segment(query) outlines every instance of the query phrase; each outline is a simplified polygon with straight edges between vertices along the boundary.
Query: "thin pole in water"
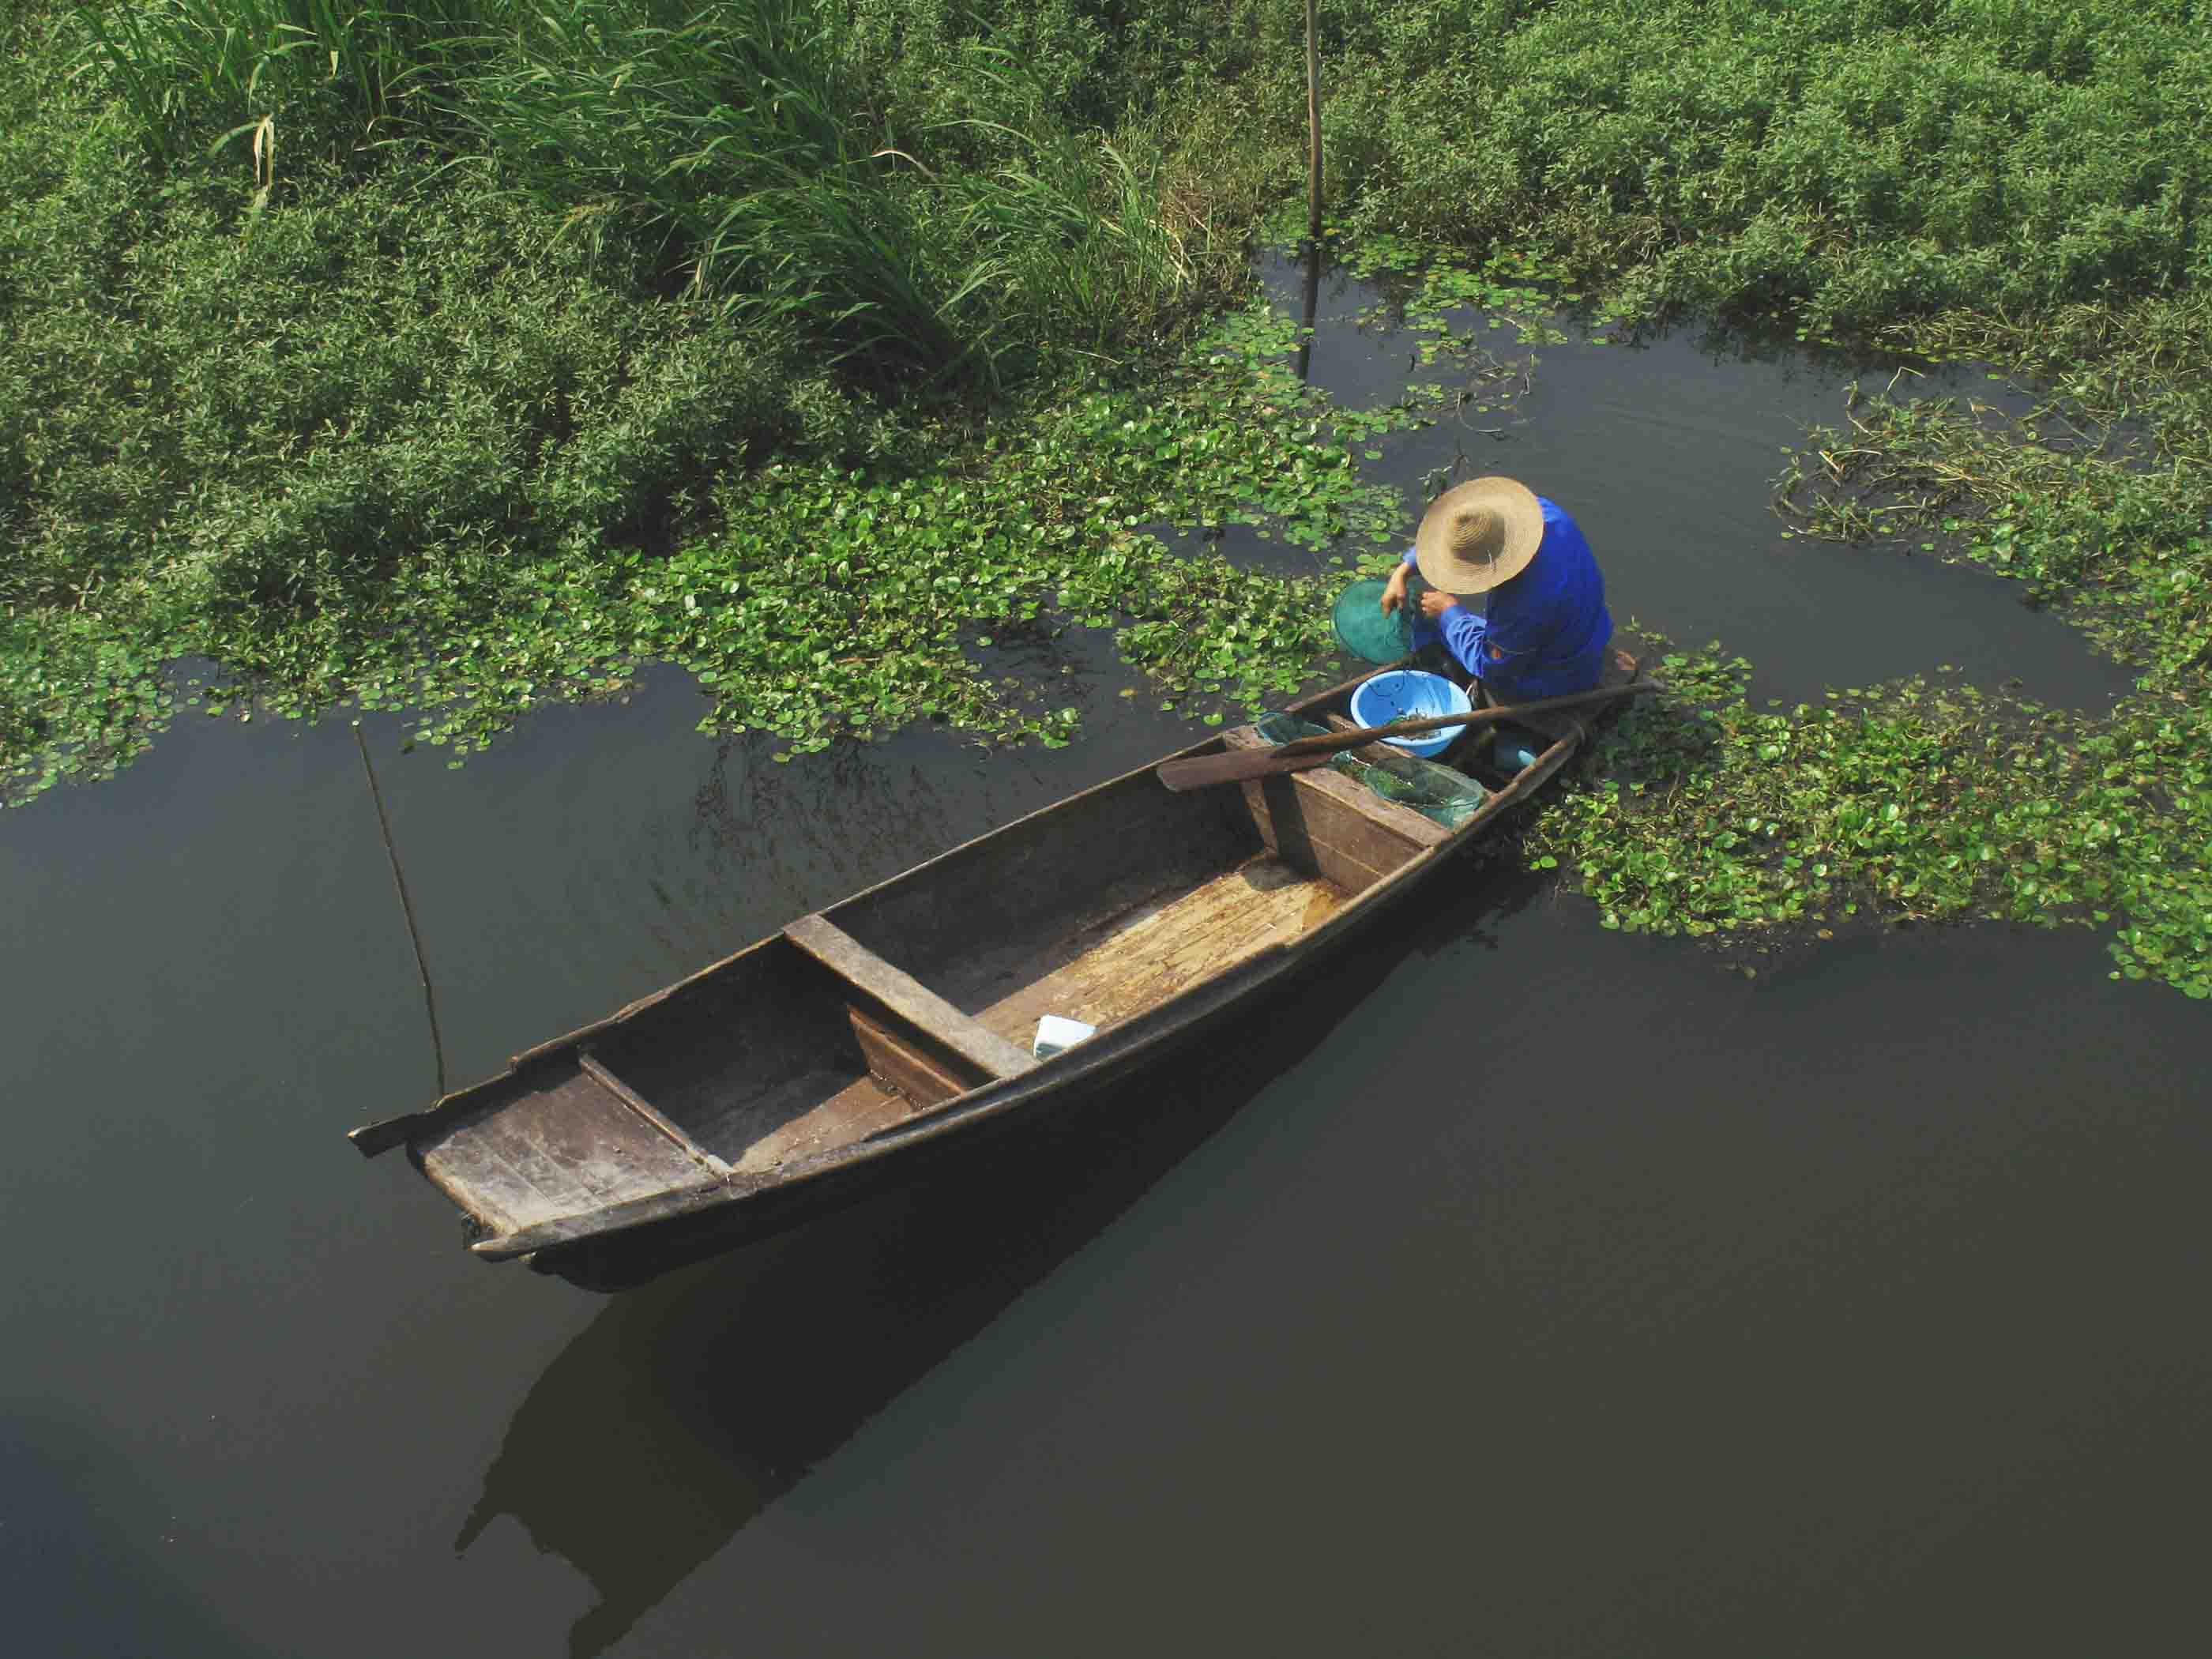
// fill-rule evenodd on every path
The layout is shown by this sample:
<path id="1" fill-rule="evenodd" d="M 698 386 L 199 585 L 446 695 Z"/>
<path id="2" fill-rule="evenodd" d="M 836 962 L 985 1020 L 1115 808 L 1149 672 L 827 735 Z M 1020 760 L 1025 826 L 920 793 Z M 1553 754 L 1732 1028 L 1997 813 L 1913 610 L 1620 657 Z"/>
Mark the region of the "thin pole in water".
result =
<path id="1" fill-rule="evenodd" d="M 371 760 L 360 726 L 356 721 L 352 728 L 370 789 L 383 842 L 389 860 L 422 983 L 437 1069 L 437 1094 L 441 1099 L 447 1091 L 447 1069 L 433 989 L 411 902 Z"/>
<path id="2" fill-rule="evenodd" d="M 1319 91 L 1318 87 L 1317 0 L 1305 0 L 1306 59 L 1309 100 L 1310 154 L 1310 205 L 1309 239 L 1317 244 L 1321 237 L 1322 220 L 1322 166 Z"/>
<path id="3" fill-rule="evenodd" d="M 1302 384 L 1309 383 L 1314 330 L 1316 314 L 1322 253 L 1318 240 L 1309 239 L 1305 249 L 1302 324 L 1297 360 L 1297 374 Z"/>

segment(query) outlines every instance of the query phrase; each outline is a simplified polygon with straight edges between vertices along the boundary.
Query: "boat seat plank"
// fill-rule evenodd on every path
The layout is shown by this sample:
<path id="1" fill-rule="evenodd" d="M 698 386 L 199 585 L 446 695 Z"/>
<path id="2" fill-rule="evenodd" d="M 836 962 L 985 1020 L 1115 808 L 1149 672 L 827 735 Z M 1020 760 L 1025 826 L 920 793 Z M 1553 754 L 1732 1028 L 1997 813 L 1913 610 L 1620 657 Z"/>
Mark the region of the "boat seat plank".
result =
<path id="1" fill-rule="evenodd" d="M 915 1110 L 913 1102 L 874 1076 L 865 1074 L 808 1111 L 789 1120 L 746 1149 L 733 1168 L 741 1175 L 763 1174 L 788 1162 L 852 1142 L 903 1121 Z"/>
<path id="2" fill-rule="evenodd" d="M 1303 788 L 1331 799 L 1412 849 L 1421 849 L 1442 844 L 1451 838 L 1451 831 L 1417 811 L 1382 797 L 1342 774 L 1324 768 L 1292 775 L 1293 781 Z"/>
<path id="3" fill-rule="evenodd" d="M 897 967 L 871 951 L 822 915 L 803 917 L 785 927 L 785 936 L 801 950 L 994 1079 L 1018 1077 L 1036 1067 L 1034 1056 L 978 1023 Z"/>
<path id="4" fill-rule="evenodd" d="M 1139 1014 L 1269 946 L 1290 941 L 1316 927 L 1348 901 L 1343 888 L 1263 854 L 1191 890 L 1139 904 L 1117 920 L 1098 944 L 981 1008 L 976 1018 L 1009 1041 L 1027 1041 L 1042 1015 L 1051 1013 L 1076 1018 L 1102 1028 Z"/>
<path id="5" fill-rule="evenodd" d="M 1342 805 L 1357 816 L 1394 833 L 1397 838 L 1416 848 L 1437 845 L 1451 838 L 1452 832 L 1415 811 L 1378 796 L 1347 777 L 1324 766 L 1284 775 L 1312 793 Z M 1226 745 L 1241 749 L 1267 749 L 1273 746 L 1248 726 L 1224 734 Z"/>
<path id="6" fill-rule="evenodd" d="M 895 1088 L 917 1106 L 939 1105 L 988 1080 L 977 1069 L 948 1058 L 935 1048 L 871 1017 L 860 1008 L 848 1008 L 849 1023 L 871 1073 Z"/>
<path id="7" fill-rule="evenodd" d="M 420 1147 L 425 1173 L 461 1206 L 501 1231 L 626 1200 L 708 1176 L 700 1164 L 580 1070 L 564 1070 L 541 1087 L 526 1090 L 489 1114 L 462 1123 Z"/>
<path id="8" fill-rule="evenodd" d="M 1416 811 L 1379 797 L 1351 779 L 1325 767 L 1244 781 L 1241 787 L 1253 822 L 1270 851 L 1294 866 L 1328 878 L 1351 894 L 1360 893 L 1391 874 L 1423 851 L 1449 840 L 1451 832 Z M 1262 749 L 1271 746 L 1248 727 L 1226 734 L 1231 748 Z"/>

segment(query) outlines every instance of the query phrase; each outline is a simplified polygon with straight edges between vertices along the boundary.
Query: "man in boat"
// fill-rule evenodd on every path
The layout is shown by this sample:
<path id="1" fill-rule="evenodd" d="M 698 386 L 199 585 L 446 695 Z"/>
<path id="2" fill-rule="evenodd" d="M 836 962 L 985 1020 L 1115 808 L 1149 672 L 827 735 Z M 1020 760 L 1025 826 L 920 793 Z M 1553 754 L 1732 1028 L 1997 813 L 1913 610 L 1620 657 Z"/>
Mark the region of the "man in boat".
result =
<path id="1" fill-rule="evenodd" d="M 1417 568 L 1425 584 L 1410 633 L 1415 650 L 1432 658 L 1441 647 L 1498 702 L 1510 703 L 1595 688 L 1604 672 L 1613 624 L 1604 600 L 1602 575 L 1583 534 L 1563 509 L 1511 478 L 1492 477 L 1471 480 L 1443 493 L 1431 505 L 1379 602 L 1386 616 L 1406 603 L 1409 580 Z M 1488 599 L 1479 614 L 1462 601 L 1482 593 Z"/>

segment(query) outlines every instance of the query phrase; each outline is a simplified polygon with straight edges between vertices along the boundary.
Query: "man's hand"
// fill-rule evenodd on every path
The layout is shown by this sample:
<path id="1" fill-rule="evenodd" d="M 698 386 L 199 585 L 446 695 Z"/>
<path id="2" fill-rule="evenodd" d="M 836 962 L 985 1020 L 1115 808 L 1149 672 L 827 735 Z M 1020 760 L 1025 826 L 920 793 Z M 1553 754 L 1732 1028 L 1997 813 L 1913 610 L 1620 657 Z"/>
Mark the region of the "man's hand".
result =
<path id="1" fill-rule="evenodd" d="M 1379 608 L 1385 616 L 1393 615 L 1403 602 L 1408 580 L 1409 567 L 1401 562 L 1395 567 L 1379 601 Z"/>
<path id="2" fill-rule="evenodd" d="M 1430 588 L 1421 594 L 1419 601 L 1420 609 L 1425 617 L 1432 622 L 1438 620 L 1458 602 L 1453 596 Z"/>

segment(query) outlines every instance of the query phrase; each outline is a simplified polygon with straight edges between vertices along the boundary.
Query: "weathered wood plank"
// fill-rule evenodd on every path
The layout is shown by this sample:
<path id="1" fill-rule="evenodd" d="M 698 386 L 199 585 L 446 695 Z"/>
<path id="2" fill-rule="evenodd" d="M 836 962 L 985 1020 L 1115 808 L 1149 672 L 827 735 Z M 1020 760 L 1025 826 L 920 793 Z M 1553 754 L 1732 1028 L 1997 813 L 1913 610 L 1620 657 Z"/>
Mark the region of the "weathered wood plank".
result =
<path id="1" fill-rule="evenodd" d="M 865 947 L 842 929 L 818 915 L 801 918 L 785 927 L 785 936 L 804 951 L 994 1079 L 1019 1076 L 1036 1066 L 1035 1058 L 975 1021 L 909 975 Z"/>
<path id="2" fill-rule="evenodd" d="M 563 1159 L 544 1146 L 545 1112 L 527 1109 L 498 1115 L 477 1126 L 474 1134 L 454 1136 L 441 1151 L 450 1155 L 466 1148 L 485 1162 L 488 1183 L 501 1193 L 501 1204 L 511 1211 L 529 1210 L 533 1217 L 596 1208 L 616 1185 L 614 1176 L 591 1159 Z"/>
<path id="3" fill-rule="evenodd" d="M 494 1233 L 507 1233 L 565 1212 L 546 1202 L 544 1194 L 481 1141 L 451 1141 L 425 1154 L 421 1164 L 426 1176 L 465 1212 Z"/>
<path id="4" fill-rule="evenodd" d="M 908 974 L 942 993 L 953 978 L 968 976 L 979 954 L 1024 960 L 1042 939 L 1069 939 L 1144 900 L 1190 889 L 1259 850 L 1249 816 L 1225 790 L 1173 794 L 1147 769 L 1085 792 L 1044 816 L 1032 815 L 916 869 L 910 878 L 871 889 L 827 910 L 826 917 L 863 946 L 896 961 Z M 974 1003 L 953 995 L 948 999 L 972 1012 Z"/>
<path id="5" fill-rule="evenodd" d="M 588 1048 L 580 1048 L 575 1055 L 579 1067 L 617 1099 L 671 1141 L 680 1152 L 708 1167 L 719 1170 L 726 1166 L 606 1067 Z"/>
<path id="6" fill-rule="evenodd" d="M 1316 791 L 1344 805 L 1357 815 L 1390 830 L 1416 848 L 1437 845 L 1450 838 L 1452 832 L 1416 811 L 1383 799 L 1340 774 L 1323 766 L 1304 772 L 1279 775 L 1283 778 L 1302 780 Z M 1273 747 L 1247 726 L 1224 735 L 1228 746 L 1248 749 Z M 1248 800 L 1255 784 L 1274 782 L 1276 779 L 1247 781 Z"/>
<path id="7" fill-rule="evenodd" d="M 865 1074 L 804 1115 L 793 1118 L 746 1149 L 733 1168 L 741 1176 L 759 1175 L 787 1163 L 845 1145 L 905 1120 L 914 1111 L 912 1102 L 879 1079 Z"/>
<path id="8" fill-rule="evenodd" d="M 917 1106 L 933 1106 L 953 1098 L 988 1079 L 981 1071 L 892 1029 L 856 1007 L 848 1010 L 852 1028 L 872 1073 L 896 1088 Z"/>
<path id="9" fill-rule="evenodd" d="M 1245 781 L 1242 785 L 1249 811 L 1265 842 L 1276 854 L 1356 894 L 1364 890 L 1419 854 L 1450 839 L 1451 832 L 1417 812 L 1382 798 L 1337 772 L 1323 768 Z M 1248 727 L 1227 736 L 1227 745 L 1248 750 L 1271 746 Z"/>
<path id="10" fill-rule="evenodd" d="M 556 1218 L 478 1239 L 469 1247 L 472 1254 L 489 1259 L 502 1260 L 651 1221 L 665 1220 L 727 1202 L 760 1187 L 760 1182 L 720 1176 L 690 1164 L 691 1176 L 593 1214 Z"/>
<path id="11" fill-rule="evenodd" d="M 1353 893 L 1363 892 L 1416 851 L 1390 839 L 1389 832 L 1346 810 L 1339 801 L 1298 788 L 1295 775 L 1269 777 L 1260 781 L 1265 808 L 1285 858 L 1302 869 L 1310 869 Z"/>
<path id="12" fill-rule="evenodd" d="M 1396 842 L 1414 851 L 1441 844 L 1451 837 L 1451 831 L 1415 811 L 1384 799 L 1358 783 L 1330 769 L 1323 768 L 1289 775 L 1295 783 L 1310 791 L 1325 796 L 1367 823 L 1386 831 Z"/>
<path id="13" fill-rule="evenodd" d="M 671 1182 L 698 1173 L 701 1167 L 586 1074 L 566 1068 L 522 1084 L 489 1109 L 421 1144 L 423 1171 L 464 1207 L 503 1231 L 564 1215 L 585 1213 L 658 1190 Z"/>
<path id="14" fill-rule="evenodd" d="M 1026 1040 L 1041 1016 L 1052 1012 L 1104 1027 L 1150 1009 L 1272 945 L 1289 942 L 1317 926 L 1348 901 L 1340 886 L 1264 854 L 1171 900 L 1139 905 L 1115 930 L 1081 955 L 1010 991 L 981 1011 L 977 1018 L 1011 1041 Z"/>

